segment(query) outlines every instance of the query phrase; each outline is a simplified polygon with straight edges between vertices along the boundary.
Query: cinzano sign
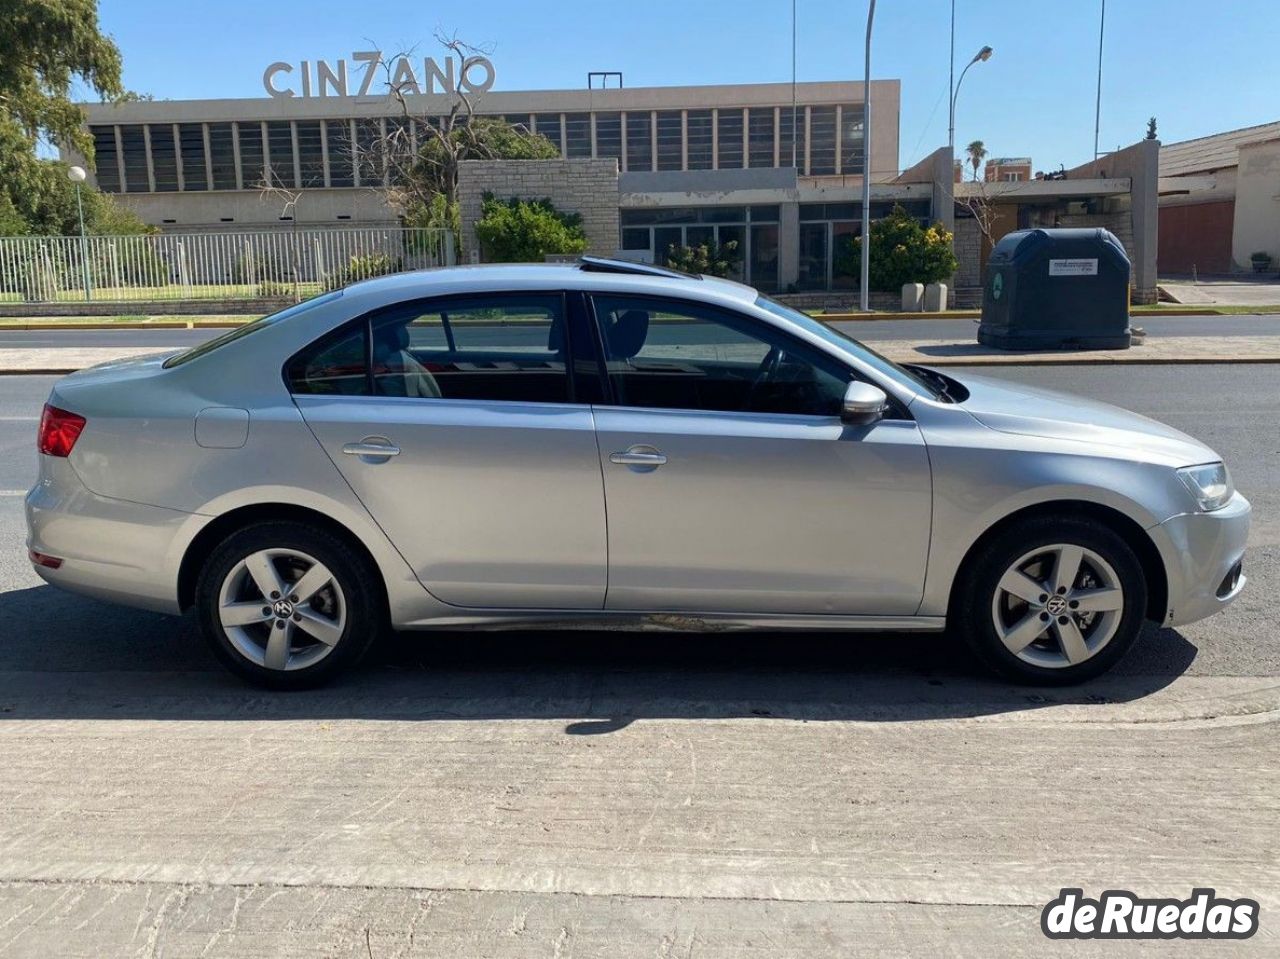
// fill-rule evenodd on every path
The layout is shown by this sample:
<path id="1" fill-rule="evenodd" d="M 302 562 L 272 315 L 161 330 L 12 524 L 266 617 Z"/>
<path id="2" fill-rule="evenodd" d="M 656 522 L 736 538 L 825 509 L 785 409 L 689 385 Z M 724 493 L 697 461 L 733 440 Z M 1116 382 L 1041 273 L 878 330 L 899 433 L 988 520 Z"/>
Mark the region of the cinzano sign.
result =
<path id="1" fill-rule="evenodd" d="M 277 97 L 378 96 L 396 89 L 408 95 L 463 92 L 471 94 L 484 93 L 493 87 L 497 73 L 490 60 L 482 55 L 457 59 L 446 57 L 442 62 L 430 57 L 417 61 L 403 55 L 385 62 L 381 51 L 355 51 L 349 60 L 303 60 L 296 64 L 280 61 L 270 64 L 263 72 L 263 87 L 270 96 Z"/>

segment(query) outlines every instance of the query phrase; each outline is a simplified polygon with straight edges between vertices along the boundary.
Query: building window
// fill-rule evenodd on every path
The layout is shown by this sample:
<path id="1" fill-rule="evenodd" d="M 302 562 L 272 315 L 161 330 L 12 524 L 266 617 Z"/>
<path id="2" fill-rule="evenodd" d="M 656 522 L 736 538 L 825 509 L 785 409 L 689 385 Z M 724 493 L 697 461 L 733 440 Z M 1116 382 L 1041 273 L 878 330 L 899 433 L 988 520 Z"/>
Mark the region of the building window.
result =
<path id="1" fill-rule="evenodd" d="M 248 189 L 260 189 L 265 181 L 263 144 L 260 123 L 256 121 L 242 122 L 237 124 L 243 188 Z"/>
<path id="2" fill-rule="evenodd" d="M 835 174 L 836 118 L 836 108 L 832 106 L 815 106 L 809 108 L 810 127 L 809 148 L 809 175 L 826 175 Z"/>
<path id="3" fill-rule="evenodd" d="M 328 155 L 330 186 L 339 188 L 352 187 L 354 183 L 354 159 L 351 136 L 350 121 L 344 120 L 331 120 L 325 122 L 325 133 Z M 421 133 L 419 142 L 424 142 Z"/>
<path id="4" fill-rule="evenodd" d="M 357 173 L 360 186 L 370 186 L 381 185 L 384 174 L 384 165 L 381 153 L 382 145 L 382 130 L 380 120 L 374 117 L 356 120 L 357 134 Z"/>
<path id="5" fill-rule="evenodd" d="M 294 174 L 294 152 L 291 122 L 287 121 L 271 121 L 267 123 L 268 147 L 269 185 L 275 187 L 293 188 L 297 186 Z"/>
<path id="6" fill-rule="evenodd" d="M 90 127 L 94 145 L 94 166 L 98 188 L 104 192 L 119 193 L 121 188 L 114 126 L 107 125 Z"/>
<path id="7" fill-rule="evenodd" d="M 779 164 L 783 167 L 795 167 L 803 174 L 805 170 L 805 107 L 798 107 L 794 110 L 790 107 L 782 107 L 779 112 Z"/>
<path id="8" fill-rule="evenodd" d="M 652 135 L 649 112 L 631 112 L 626 115 L 627 161 L 627 170 L 635 172 L 650 171 L 654 169 Z"/>
<path id="9" fill-rule="evenodd" d="M 687 170 L 710 170 L 713 165 L 713 141 L 712 112 L 708 110 L 690 110 L 687 115 Z M 661 139 L 658 147 L 661 153 Z M 741 137 L 739 130 L 739 146 Z"/>
<path id="10" fill-rule="evenodd" d="M 775 136 L 775 110 L 771 107 L 749 108 L 748 113 L 748 146 L 749 150 L 748 165 L 753 168 L 774 166 Z"/>
<path id="11" fill-rule="evenodd" d="M 207 176 L 207 163 L 203 125 L 198 123 L 179 124 L 179 143 L 182 157 L 183 183 L 185 191 L 204 191 L 208 189 Z"/>
<path id="12" fill-rule="evenodd" d="M 148 192 L 150 188 L 147 172 L 146 147 L 142 125 L 121 125 L 120 132 L 126 189 L 130 192 Z"/>
<path id="13" fill-rule="evenodd" d="M 717 126 L 718 152 L 716 165 L 718 169 L 735 169 L 744 167 L 743 144 L 743 109 L 720 109 L 718 113 Z"/>
<path id="14" fill-rule="evenodd" d="M 507 123 L 523 132 L 529 132 L 533 129 L 532 125 L 531 114 L 527 113 L 521 114 L 507 114 L 502 117 Z"/>
<path id="15" fill-rule="evenodd" d="M 570 113 L 565 115 L 565 155 L 570 158 L 588 158 L 592 156 L 591 132 L 590 127 L 590 114 L 584 113 Z"/>
<path id="16" fill-rule="evenodd" d="M 177 156 L 172 124 L 150 124 L 148 130 L 150 141 L 155 188 L 156 192 L 173 192 L 178 190 Z"/>
<path id="17" fill-rule="evenodd" d="M 324 170 L 321 135 L 320 121 L 297 121 L 297 138 L 301 180 L 300 187 L 324 187 Z"/>
<path id="18" fill-rule="evenodd" d="M 535 115 L 536 132 L 554 144 L 557 150 L 563 155 L 563 145 L 561 141 L 561 119 L 559 113 L 540 113 Z"/>
<path id="19" fill-rule="evenodd" d="M 657 143 L 657 170 L 681 170 L 683 166 L 683 151 L 682 118 L 680 111 L 659 111 L 657 115 L 656 139 Z"/>
<path id="20" fill-rule="evenodd" d="M 861 174 L 864 169 L 864 112 L 862 104 L 843 106 L 841 112 L 841 129 L 840 133 L 841 153 L 841 172 L 847 174 Z"/>
<path id="21" fill-rule="evenodd" d="M 594 113 L 596 132 L 596 157 L 601 158 L 613 157 L 620 160 L 622 155 L 621 130 L 621 115 L 617 113 Z"/>
<path id="22" fill-rule="evenodd" d="M 209 142 L 211 171 L 215 190 L 228 190 L 236 188 L 236 180 L 234 150 L 232 136 L 232 127 L 230 123 L 211 123 L 209 127 Z"/>
<path id="23" fill-rule="evenodd" d="M 1022 180 L 1022 174 L 1019 172 L 1006 172 L 1003 176 L 1004 182 L 1018 182 Z"/>

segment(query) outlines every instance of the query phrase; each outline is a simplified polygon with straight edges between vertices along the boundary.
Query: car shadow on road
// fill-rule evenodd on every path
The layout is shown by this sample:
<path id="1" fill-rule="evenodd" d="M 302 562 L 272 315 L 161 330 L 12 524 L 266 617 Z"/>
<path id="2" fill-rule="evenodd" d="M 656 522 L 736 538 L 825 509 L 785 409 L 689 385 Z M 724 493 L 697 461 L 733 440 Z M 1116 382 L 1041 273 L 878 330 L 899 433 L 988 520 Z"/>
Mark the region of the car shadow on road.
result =
<path id="1" fill-rule="evenodd" d="M 1193 662 L 1197 649 L 1175 630 L 1148 628 L 1135 650 L 1109 675 L 1079 688 L 1041 689 L 1012 685 L 981 675 L 960 646 L 939 634 L 836 634 L 617 632 L 452 632 L 399 634 L 385 638 L 358 669 L 323 689 L 298 693 L 271 693 L 243 685 L 220 667 L 203 643 L 191 619 L 127 610 L 42 586 L 0 594 L 0 719 L 96 718 L 195 720 L 284 720 L 350 718 L 384 720 L 563 719 L 570 734 L 606 734 L 639 719 L 769 717 L 804 721 L 847 720 L 891 722 L 971 717 L 1034 710 L 1057 704 L 1114 704 L 1138 700 L 1174 682 Z"/>

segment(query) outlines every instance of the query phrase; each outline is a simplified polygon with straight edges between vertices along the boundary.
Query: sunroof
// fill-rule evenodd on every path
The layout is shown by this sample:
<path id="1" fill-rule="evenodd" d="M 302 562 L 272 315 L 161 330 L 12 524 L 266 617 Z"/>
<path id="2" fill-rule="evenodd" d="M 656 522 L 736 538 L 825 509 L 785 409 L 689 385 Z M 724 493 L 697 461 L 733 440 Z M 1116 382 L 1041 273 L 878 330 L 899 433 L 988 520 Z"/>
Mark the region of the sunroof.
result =
<path id="1" fill-rule="evenodd" d="M 651 276 L 682 279 L 701 279 L 699 276 L 649 264 L 630 261 L 585 255 L 580 258 L 580 267 L 583 271 Z"/>

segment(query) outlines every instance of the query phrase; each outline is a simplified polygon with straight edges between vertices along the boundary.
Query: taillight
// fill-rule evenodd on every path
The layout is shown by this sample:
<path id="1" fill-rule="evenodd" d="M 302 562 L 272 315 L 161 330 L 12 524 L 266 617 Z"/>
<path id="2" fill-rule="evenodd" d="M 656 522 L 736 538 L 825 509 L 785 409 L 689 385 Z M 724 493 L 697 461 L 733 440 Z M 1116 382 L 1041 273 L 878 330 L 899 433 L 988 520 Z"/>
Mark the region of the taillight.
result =
<path id="1" fill-rule="evenodd" d="M 58 457 L 68 457 L 72 451 L 87 422 L 83 416 L 46 404 L 44 407 L 38 434 L 38 447 L 42 454 Z"/>

